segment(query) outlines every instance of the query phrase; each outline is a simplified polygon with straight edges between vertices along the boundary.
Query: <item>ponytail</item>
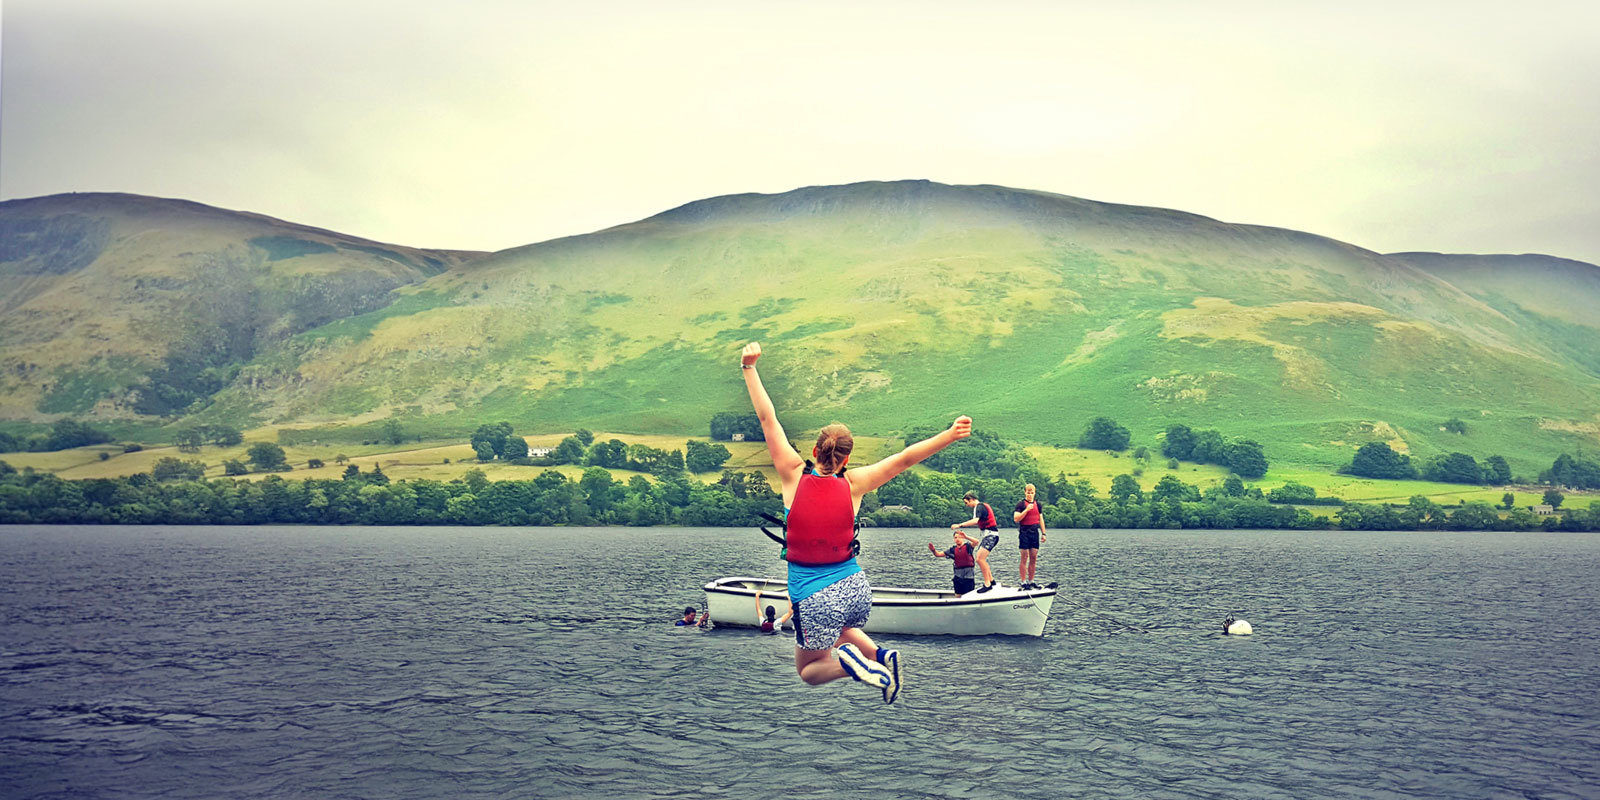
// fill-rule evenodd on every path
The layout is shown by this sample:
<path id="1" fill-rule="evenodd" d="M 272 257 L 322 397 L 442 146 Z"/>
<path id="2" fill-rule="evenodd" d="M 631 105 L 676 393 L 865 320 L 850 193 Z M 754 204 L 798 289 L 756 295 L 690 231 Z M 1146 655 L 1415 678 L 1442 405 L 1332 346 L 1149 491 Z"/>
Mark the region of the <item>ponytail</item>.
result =
<path id="1" fill-rule="evenodd" d="M 841 424 L 835 423 L 820 429 L 816 445 L 817 471 L 822 474 L 828 475 L 839 474 L 853 449 L 853 438 L 848 428 Z"/>

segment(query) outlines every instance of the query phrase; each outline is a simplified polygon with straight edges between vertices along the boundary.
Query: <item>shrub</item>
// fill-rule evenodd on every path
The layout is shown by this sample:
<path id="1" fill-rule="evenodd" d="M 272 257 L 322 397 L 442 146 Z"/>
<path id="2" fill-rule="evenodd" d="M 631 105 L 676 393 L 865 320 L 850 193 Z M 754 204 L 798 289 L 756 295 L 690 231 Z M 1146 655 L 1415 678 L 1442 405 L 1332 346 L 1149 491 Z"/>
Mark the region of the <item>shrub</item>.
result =
<path id="1" fill-rule="evenodd" d="M 735 433 L 743 433 L 745 441 L 765 441 L 764 433 L 757 415 L 753 412 L 742 413 L 719 412 L 711 417 L 709 429 L 710 439 L 720 441 L 729 441 Z"/>
<path id="2" fill-rule="evenodd" d="M 44 444 L 43 450 L 54 451 L 109 442 L 113 440 L 111 436 L 88 425 L 71 420 L 64 420 L 55 422 Z"/>
<path id="3" fill-rule="evenodd" d="M 1261 445 L 1251 440 L 1240 440 L 1227 446 L 1227 466 L 1235 473 L 1245 478 L 1253 479 L 1262 477 L 1269 467 Z"/>
<path id="4" fill-rule="evenodd" d="M 1362 446 L 1355 455 L 1352 463 L 1338 470 L 1342 473 L 1365 477 L 1391 479 L 1413 479 L 1417 477 L 1417 470 L 1411 463 L 1410 457 L 1394 452 L 1386 442 L 1371 442 Z"/>
<path id="5" fill-rule="evenodd" d="M 1462 453 L 1454 452 L 1446 455 L 1436 457 L 1429 462 L 1422 473 L 1427 480 L 1478 485 L 1484 483 L 1484 471 L 1472 456 Z"/>
<path id="6" fill-rule="evenodd" d="M 1168 427 L 1166 431 L 1162 450 L 1163 454 L 1175 459 L 1192 459 L 1195 443 L 1195 435 L 1187 425 L 1175 424 Z"/>
<path id="7" fill-rule="evenodd" d="M 731 456 L 731 452 L 721 444 L 713 443 L 706 443 L 691 439 L 686 442 L 684 453 L 686 467 L 690 472 L 699 473 L 715 471 L 721 468 Z"/>
<path id="8" fill-rule="evenodd" d="M 197 460 L 188 460 L 184 461 L 168 456 L 157 461 L 153 466 L 150 473 L 151 477 L 157 481 L 184 480 L 199 480 L 204 476 L 205 468 L 204 464 Z"/>
<path id="9" fill-rule="evenodd" d="M 1586 457 L 1581 453 L 1576 457 L 1564 453 L 1556 458 L 1551 468 L 1540 474 L 1540 482 L 1558 486 L 1566 486 L 1577 489 L 1600 488 L 1600 461 Z"/>
<path id="10" fill-rule="evenodd" d="M 1131 436 L 1130 432 L 1110 418 L 1101 416 L 1091 421 L 1078 441 L 1079 448 L 1115 451 L 1125 450 L 1128 446 Z"/>
<path id="11" fill-rule="evenodd" d="M 1296 482 L 1290 481 L 1282 486 L 1274 489 L 1268 494 L 1269 501 L 1273 503 L 1308 503 L 1317 499 L 1315 488 Z"/>
<path id="12" fill-rule="evenodd" d="M 265 442 L 258 442 L 251 445 L 247 450 L 246 455 L 250 462 L 258 469 L 262 471 L 283 471 L 289 468 L 283 448 L 275 443 Z"/>

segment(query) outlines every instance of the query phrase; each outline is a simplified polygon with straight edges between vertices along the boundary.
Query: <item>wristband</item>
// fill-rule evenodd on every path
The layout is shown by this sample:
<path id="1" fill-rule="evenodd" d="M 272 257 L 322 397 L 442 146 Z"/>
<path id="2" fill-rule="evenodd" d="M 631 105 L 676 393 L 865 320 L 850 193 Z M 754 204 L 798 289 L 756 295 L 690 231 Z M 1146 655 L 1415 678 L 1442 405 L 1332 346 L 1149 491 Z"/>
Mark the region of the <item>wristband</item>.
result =
<path id="1" fill-rule="evenodd" d="M 754 364 L 741 364 L 741 368 L 746 370 L 750 370 L 754 368 Z"/>

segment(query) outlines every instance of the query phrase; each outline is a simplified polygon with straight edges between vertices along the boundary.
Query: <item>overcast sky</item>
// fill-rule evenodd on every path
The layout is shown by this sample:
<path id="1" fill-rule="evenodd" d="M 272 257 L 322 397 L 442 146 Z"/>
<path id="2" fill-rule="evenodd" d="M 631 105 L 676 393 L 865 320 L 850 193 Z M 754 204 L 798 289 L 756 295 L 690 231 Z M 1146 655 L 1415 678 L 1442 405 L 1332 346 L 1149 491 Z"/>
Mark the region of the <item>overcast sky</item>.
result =
<path id="1" fill-rule="evenodd" d="M 919 177 L 950 183 L 992 183 L 1310 231 L 1381 251 L 1542 252 L 1600 263 L 1600 4 L 1593 2 L 1342 2 L 1314 12 L 1292 2 L 730 2 L 546 3 L 515 0 L 409 3 L 392 0 L 5 0 L 0 27 L 0 199 L 84 190 L 180 197 L 411 246 L 493 250 L 608 227 L 711 195 Z"/>

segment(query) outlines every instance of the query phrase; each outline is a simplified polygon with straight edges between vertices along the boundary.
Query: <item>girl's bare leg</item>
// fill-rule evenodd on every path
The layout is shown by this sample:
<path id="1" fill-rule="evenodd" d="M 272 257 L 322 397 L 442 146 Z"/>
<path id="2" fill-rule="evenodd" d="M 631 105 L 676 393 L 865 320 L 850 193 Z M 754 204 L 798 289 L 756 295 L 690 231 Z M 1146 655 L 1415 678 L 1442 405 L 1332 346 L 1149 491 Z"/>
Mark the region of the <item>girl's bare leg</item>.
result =
<path id="1" fill-rule="evenodd" d="M 877 645 L 861 630 L 857 628 L 845 628 L 834 647 L 847 643 L 854 644 L 868 660 L 877 661 Z"/>
<path id="2" fill-rule="evenodd" d="M 796 647 L 795 662 L 797 672 L 803 681 L 810 685 L 819 685 L 849 676 L 831 650 L 807 650 Z"/>
<path id="3" fill-rule="evenodd" d="M 809 650 L 796 648 L 795 661 L 797 672 L 805 683 L 812 685 L 819 685 L 849 676 L 832 650 Z M 877 662 L 877 646 L 864 632 L 856 628 L 846 628 L 834 645 L 835 648 L 847 643 L 856 645 L 864 657 Z"/>

